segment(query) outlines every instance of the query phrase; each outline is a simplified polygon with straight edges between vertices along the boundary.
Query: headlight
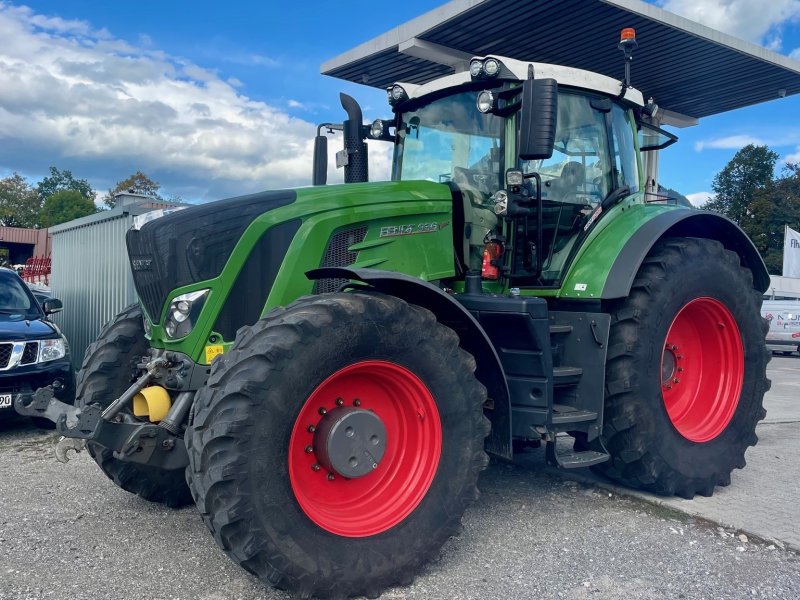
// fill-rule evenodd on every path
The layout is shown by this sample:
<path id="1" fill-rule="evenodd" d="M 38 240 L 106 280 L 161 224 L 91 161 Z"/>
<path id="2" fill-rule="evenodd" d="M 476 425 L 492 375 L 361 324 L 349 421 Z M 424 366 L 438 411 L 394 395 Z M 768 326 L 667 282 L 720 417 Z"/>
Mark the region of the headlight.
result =
<path id="1" fill-rule="evenodd" d="M 395 84 L 388 88 L 387 92 L 389 103 L 393 106 L 399 103 L 408 99 L 408 95 L 405 89 L 401 85 Z"/>
<path id="2" fill-rule="evenodd" d="M 58 338 L 54 339 L 40 340 L 39 362 L 46 362 L 62 358 L 66 355 L 67 347 L 64 338 Z"/>
<path id="3" fill-rule="evenodd" d="M 174 298 L 170 304 L 164 326 L 164 331 L 169 338 L 175 339 L 187 336 L 191 331 L 201 311 L 205 301 L 209 293 L 210 289 L 204 289 L 178 296 Z"/>
<path id="4" fill-rule="evenodd" d="M 487 75 L 491 77 L 496 76 L 500 69 L 499 63 L 496 59 L 490 58 L 483 63 L 483 70 Z"/>
<path id="5" fill-rule="evenodd" d="M 478 60 L 473 60 L 470 64 L 470 74 L 472 78 L 476 78 L 481 75 L 483 69 L 483 65 L 482 61 Z"/>
<path id="6" fill-rule="evenodd" d="M 485 114 L 489 112 L 493 108 L 494 102 L 494 96 L 491 91 L 485 90 L 478 94 L 477 99 L 477 107 L 480 112 Z"/>

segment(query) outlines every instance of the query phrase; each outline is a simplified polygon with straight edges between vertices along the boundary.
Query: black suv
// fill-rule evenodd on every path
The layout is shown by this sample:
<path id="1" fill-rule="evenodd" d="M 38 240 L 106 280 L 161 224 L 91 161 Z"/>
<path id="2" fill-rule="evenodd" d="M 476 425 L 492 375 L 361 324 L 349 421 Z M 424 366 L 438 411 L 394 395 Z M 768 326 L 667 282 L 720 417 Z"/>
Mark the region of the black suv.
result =
<path id="1" fill-rule="evenodd" d="M 13 400 L 18 393 L 33 392 L 37 389 L 52 384 L 59 399 L 71 404 L 74 399 L 74 378 L 67 341 L 56 325 L 48 320 L 48 316 L 63 309 L 61 301 L 54 298 L 47 299 L 40 305 L 29 288 L 15 271 L 0 267 L 0 415 L 13 412 Z"/>

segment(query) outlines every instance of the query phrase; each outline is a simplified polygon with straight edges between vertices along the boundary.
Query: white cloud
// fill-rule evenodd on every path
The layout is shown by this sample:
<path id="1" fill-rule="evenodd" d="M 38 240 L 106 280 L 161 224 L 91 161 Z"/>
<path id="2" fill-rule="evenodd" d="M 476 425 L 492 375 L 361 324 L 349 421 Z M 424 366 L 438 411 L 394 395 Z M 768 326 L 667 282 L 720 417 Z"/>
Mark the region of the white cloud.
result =
<path id="1" fill-rule="evenodd" d="M 709 192 L 697 192 L 695 193 L 687 194 L 686 197 L 691 203 L 694 207 L 701 207 L 712 198 L 713 194 Z"/>
<path id="2" fill-rule="evenodd" d="M 766 2 L 755 0 L 660 0 L 659 4 L 667 10 L 688 18 L 717 30 L 757 43 L 767 43 L 774 49 L 781 49 L 780 30 L 782 25 L 800 19 L 800 0 L 770 0 Z"/>
<path id="3" fill-rule="evenodd" d="M 50 164 L 73 170 L 76 176 L 87 178 L 96 187 L 110 187 L 139 168 L 161 183 L 167 192 L 189 198 L 206 199 L 264 189 L 310 184 L 315 126 L 264 102 L 252 100 L 235 89 L 239 82 L 223 80 L 218 73 L 152 48 L 145 38 L 139 47 L 115 38 L 103 30 L 94 30 L 87 22 L 35 14 L 30 8 L 10 5 L 0 0 L 0 139 L 0 171 L 46 172 Z M 390 158 L 376 152 L 372 174 L 387 177 Z M 250 56 L 249 60 L 268 65 L 266 58 Z M 332 182 L 342 176 L 331 173 Z"/>
<path id="4" fill-rule="evenodd" d="M 701 152 L 705 149 L 733 149 L 738 150 L 750 144 L 757 145 L 764 145 L 767 143 L 756 137 L 748 135 L 735 135 L 731 136 L 696 142 L 693 146 L 697 152 Z"/>
<path id="5" fill-rule="evenodd" d="M 783 163 L 787 163 L 800 164 L 800 146 L 798 146 L 795 152 L 784 157 L 782 161 Z"/>
<path id="6" fill-rule="evenodd" d="M 797 48 L 790 52 L 789 57 L 794 59 L 796 60 L 800 60 L 800 48 Z"/>

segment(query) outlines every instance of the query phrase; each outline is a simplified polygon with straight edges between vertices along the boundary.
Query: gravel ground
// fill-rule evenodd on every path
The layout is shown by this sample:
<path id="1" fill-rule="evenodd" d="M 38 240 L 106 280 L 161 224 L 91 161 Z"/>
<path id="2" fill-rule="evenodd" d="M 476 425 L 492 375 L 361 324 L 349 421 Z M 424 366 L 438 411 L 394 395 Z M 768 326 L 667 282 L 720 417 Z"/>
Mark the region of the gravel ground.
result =
<path id="1" fill-rule="evenodd" d="M 460 599 L 507 598 L 699 599 L 760 598 L 798 599 L 800 595 L 800 555 L 770 543 L 748 538 L 738 532 L 581 483 L 567 481 L 528 466 L 493 464 L 481 478 L 482 499 L 466 513 L 463 534 L 446 545 L 439 560 L 427 568 L 411 587 L 388 589 L 383 598 Z M 74 598 L 127 600 L 156 599 L 248 600 L 289 598 L 283 593 L 264 586 L 240 569 L 218 550 L 194 509 L 171 510 L 141 500 L 113 486 L 84 452 L 65 466 L 52 459 L 53 434 L 38 431 L 23 423 L 0 423 L 0 599 Z"/>

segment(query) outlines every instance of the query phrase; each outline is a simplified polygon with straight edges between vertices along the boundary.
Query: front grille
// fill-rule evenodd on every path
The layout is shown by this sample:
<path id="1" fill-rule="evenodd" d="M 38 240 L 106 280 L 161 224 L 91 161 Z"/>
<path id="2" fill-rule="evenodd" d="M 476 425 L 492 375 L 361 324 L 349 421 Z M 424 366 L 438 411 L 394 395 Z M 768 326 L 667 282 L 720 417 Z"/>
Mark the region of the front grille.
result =
<path id="1" fill-rule="evenodd" d="M 330 238 L 321 267 L 345 267 L 354 263 L 357 258 L 357 253 L 350 250 L 351 246 L 363 242 L 367 232 L 367 226 L 347 229 L 338 231 Z M 317 294 L 336 292 L 343 284 L 347 283 L 348 279 L 330 278 L 315 280 L 313 292 Z"/>
<path id="2" fill-rule="evenodd" d="M 19 365 L 31 364 L 37 361 L 39 346 L 39 342 L 26 342 L 23 353 Z"/>
<path id="3" fill-rule="evenodd" d="M 13 348 L 13 344 L 5 343 L 0 344 L 0 369 L 8 366 L 9 362 L 12 352 Z"/>
<path id="4" fill-rule="evenodd" d="M 161 310 L 170 292 L 179 287 L 213 278 L 219 275 L 245 230 L 261 214 L 292 203 L 297 198 L 294 190 L 272 191 L 218 201 L 176 212 L 148 222 L 138 230 L 129 230 L 126 240 L 134 283 L 141 302 L 151 319 L 159 321 Z"/>

